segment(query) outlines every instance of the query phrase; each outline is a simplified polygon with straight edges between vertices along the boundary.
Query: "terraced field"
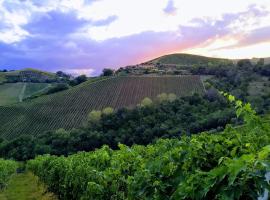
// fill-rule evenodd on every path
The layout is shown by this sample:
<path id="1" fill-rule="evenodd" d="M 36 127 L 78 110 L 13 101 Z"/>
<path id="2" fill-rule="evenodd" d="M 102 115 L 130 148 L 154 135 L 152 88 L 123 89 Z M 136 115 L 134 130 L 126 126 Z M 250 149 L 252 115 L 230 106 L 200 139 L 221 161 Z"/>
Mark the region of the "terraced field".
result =
<path id="1" fill-rule="evenodd" d="M 107 107 L 119 108 L 124 107 L 133 107 L 140 103 L 143 98 L 148 97 L 154 99 L 159 93 L 174 93 L 179 96 L 188 96 L 195 92 L 200 93 L 204 93 L 203 85 L 199 76 L 179 76 L 145 77 L 117 77 L 105 79 L 93 79 L 69 90 L 47 96 L 42 97 L 18 104 L 10 106 L 4 106 L 0 107 L 0 137 L 9 138 L 13 138 L 19 135 L 24 134 L 37 135 L 46 131 L 61 128 L 69 129 L 80 126 L 86 119 L 89 112 L 94 109 L 101 109 Z"/>

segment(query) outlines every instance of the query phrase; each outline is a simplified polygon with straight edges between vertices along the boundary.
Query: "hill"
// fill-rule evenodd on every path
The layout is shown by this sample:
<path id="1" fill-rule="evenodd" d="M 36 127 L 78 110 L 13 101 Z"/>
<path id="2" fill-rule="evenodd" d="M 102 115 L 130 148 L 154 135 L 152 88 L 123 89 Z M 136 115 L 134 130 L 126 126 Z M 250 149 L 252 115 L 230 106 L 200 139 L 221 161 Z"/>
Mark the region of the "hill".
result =
<path id="1" fill-rule="evenodd" d="M 155 76 L 153 77 L 136 76 L 132 77 L 128 77 L 96 78 L 63 92 L 41 97 L 30 101 L 10 106 L 4 106 L 0 107 L 0 116 L 1 120 L 0 125 L 0 137 L 8 138 L 12 138 L 21 134 L 39 135 L 45 131 L 61 128 L 69 129 L 80 126 L 87 118 L 88 113 L 94 109 L 102 109 L 106 107 L 112 107 L 116 109 L 123 107 L 134 107 L 146 97 L 154 98 L 159 94 L 164 93 L 173 93 L 179 96 L 188 96 L 195 92 L 202 93 L 204 88 L 199 76 Z"/>
<path id="2" fill-rule="evenodd" d="M 149 61 L 147 63 L 157 64 L 157 63 L 161 64 L 165 64 L 184 65 L 189 65 L 200 64 L 207 65 L 210 61 L 213 65 L 214 64 L 225 62 L 227 63 L 231 61 L 229 59 L 215 58 L 202 56 L 189 54 L 177 53 L 179 54 L 173 54 L 165 55 Z"/>
<path id="3" fill-rule="evenodd" d="M 165 75 L 163 74 L 170 75 L 192 75 L 192 70 L 201 67 L 218 67 L 228 65 L 233 65 L 233 61 L 228 59 L 207 57 L 189 54 L 179 53 L 177 54 L 173 54 L 165 55 L 143 63 L 136 65 L 126 66 L 125 68 L 121 68 L 116 71 L 116 74 L 123 75 L 129 74 L 130 75 L 154 74 Z"/>
<path id="4" fill-rule="evenodd" d="M 56 74 L 48 72 L 38 70 L 30 68 L 24 68 L 26 69 L 12 71 L 4 72 L 0 72 L 0 83 L 7 82 L 14 82 L 29 81 L 44 82 L 47 80 L 56 79 Z"/>

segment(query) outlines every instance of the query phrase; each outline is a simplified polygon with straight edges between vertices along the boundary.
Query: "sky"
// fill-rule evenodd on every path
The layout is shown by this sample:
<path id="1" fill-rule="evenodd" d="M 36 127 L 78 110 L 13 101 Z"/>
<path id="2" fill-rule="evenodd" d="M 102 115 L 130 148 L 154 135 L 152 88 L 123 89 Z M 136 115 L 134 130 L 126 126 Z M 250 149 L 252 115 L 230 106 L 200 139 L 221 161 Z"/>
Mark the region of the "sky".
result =
<path id="1" fill-rule="evenodd" d="M 207 56 L 237 59 L 241 58 L 264 57 L 270 57 L 270 0 L 264 0 L 0 0 L 0 69 L 20 69 L 29 67 L 49 71 L 56 71 L 60 70 L 74 74 L 98 75 L 104 68 L 112 68 L 116 69 L 128 65 L 137 64 L 166 54 L 177 53 L 187 53 Z"/>

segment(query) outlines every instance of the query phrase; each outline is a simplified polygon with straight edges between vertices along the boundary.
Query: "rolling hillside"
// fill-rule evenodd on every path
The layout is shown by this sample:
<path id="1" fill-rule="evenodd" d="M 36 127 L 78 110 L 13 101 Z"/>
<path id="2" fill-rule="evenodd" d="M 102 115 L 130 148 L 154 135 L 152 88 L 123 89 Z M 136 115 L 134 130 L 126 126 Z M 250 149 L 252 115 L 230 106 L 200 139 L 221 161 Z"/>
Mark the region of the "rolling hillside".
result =
<path id="1" fill-rule="evenodd" d="M 101 109 L 107 107 L 119 108 L 124 107 L 133 107 L 140 103 L 143 98 L 148 97 L 153 99 L 159 94 L 164 93 L 174 93 L 179 96 L 185 96 L 190 95 L 195 92 L 201 93 L 205 90 L 199 76 L 165 76 L 145 77 L 141 76 L 139 77 L 117 77 L 102 79 L 93 79 L 71 89 L 55 94 L 38 98 L 36 99 L 11 106 L 4 106 L 0 107 L 0 137 L 8 138 L 12 138 L 21 134 L 26 134 L 37 135 L 45 131 L 61 128 L 69 129 L 80 126 L 86 119 L 89 112 L 94 109 Z"/>
<path id="2" fill-rule="evenodd" d="M 184 65 L 203 64 L 207 64 L 210 62 L 214 64 L 216 63 L 227 62 L 232 62 L 228 59 L 216 58 L 201 56 L 197 55 L 178 53 L 180 54 L 171 54 L 162 56 L 158 58 L 152 60 L 146 63 L 150 63 L 157 64 L 155 63 L 165 64 Z"/>
<path id="3" fill-rule="evenodd" d="M 14 78 L 24 80 L 26 80 L 30 78 L 34 78 L 38 80 L 43 80 L 44 78 L 44 82 L 47 79 L 54 79 L 56 78 L 56 74 L 48 72 L 38 70 L 30 68 L 24 68 L 26 69 L 12 71 L 6 72 L 0 72 L 0 83 L 1 83 L 5 82 L 9 80 L 12 82 L 12 81 Z"/>

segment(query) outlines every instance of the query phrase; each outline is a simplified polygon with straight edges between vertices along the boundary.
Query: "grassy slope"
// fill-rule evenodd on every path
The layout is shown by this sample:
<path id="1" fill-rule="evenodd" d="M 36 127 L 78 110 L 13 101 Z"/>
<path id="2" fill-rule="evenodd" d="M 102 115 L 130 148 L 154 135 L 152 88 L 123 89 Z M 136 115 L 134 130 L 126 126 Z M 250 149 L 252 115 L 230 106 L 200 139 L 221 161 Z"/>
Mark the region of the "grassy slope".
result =
<path id="1" fill-rule="evenodd" d="M 42 90 L 43 90 L 51 85 L 52 84 L 44 83 L 31 83 L 33 84 L 28 84 L 27 86 L 24 94 L 24 98 L 28 97 Z"/>
<path id="2" fill-rule="evenodd" d="M 26 83 L 9 83 L 1 85 L 0 86 L 0 106 L 11 104 L 17 103 L 19 100 L 19 96 L 23 87 L 23 85 Z"/>
<path id="3" fill-rule="evenodd" d="M 172 54 L 168 55 L 165 55 L 155 59 L 149 62 L 165 64 L 169 64 L 184 65 L 201 64 L 207 64 L 210 62 L 214 63 L 225 62 L 231 62 L 227 59 L 215 58 L 201 56 L 188 54 Z"/>
<path id="4" fill-rule="evenodd" d="M 161 77 L 121 77 L 111 78 L 107 80 L 92 80 L 97 82 L 92 83 L 91 80 L 66 91 L 42 97 L 16 105 L 3 107 L 0 107 L 0 137 L 12 138 L 22 134 L 27 134 L 36 135 L 42 133 L 47 130 L 52 130 L 60 128 L 64 128 L 69 129 L 80 126 L 86 119 L 89 112 L 94 109 L 101 109 L 109 106 L 115 108 L 120 108 L 126 106 L 134 107 L 145 97 L 155 98 L 159 94 L 163 92 L 170 93 L 174 93 L 179 96 L 184 96 L 192 94 L 194 92 L 203 92 L 203 85 L 198 76 L 171 77 L 167 76 Z"/>
<path id="5" fill-rule="evenodd" d="M 24 83 L 18 82 L 20 83 L 8 83 L 1 85 L 0 86 L 0 106 L 8 105 L 13 104 L 19 102 L 19 98 L 21 94 L 22 96 L 22 99 L 35 93 L 39 91 L 48 86 L 48 83 Z M 22 95 L 22 93 L 21 93 L 24 85 L 26 85 L 25 90 Z"/>
<path id="6" fill-rule="evenodd" d="M 37 177 L 36 177 L 32 174 L 28 172 L 28 173 L 19 174 L 12 177 L 6 190 L 2 191 L 0 194 L 0 200 L 56 200 L 57 198 L 50 193 L 46 193 L 46 191 L 43 185 L 39 183 Z"/>

